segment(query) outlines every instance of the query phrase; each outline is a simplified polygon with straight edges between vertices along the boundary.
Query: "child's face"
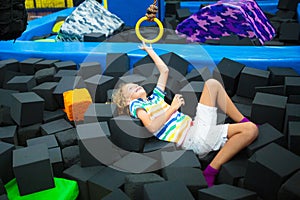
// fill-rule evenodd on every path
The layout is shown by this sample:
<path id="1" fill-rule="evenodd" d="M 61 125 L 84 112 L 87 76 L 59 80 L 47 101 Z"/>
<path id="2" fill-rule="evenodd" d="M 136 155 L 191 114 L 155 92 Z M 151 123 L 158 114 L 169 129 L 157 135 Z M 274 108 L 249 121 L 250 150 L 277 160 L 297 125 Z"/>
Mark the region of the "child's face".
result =
<path id="1" fill-rule="evenodd" d="M 146 92 L 143 87 L 140 86 L 136 84 L 132 83 L 127 83 L 129 84 L 124 85 L 122 89 L 123 94 L 128 100 L 129 103 L 132 100 L 139 98 L 146 98 L 147 95 Z"/>

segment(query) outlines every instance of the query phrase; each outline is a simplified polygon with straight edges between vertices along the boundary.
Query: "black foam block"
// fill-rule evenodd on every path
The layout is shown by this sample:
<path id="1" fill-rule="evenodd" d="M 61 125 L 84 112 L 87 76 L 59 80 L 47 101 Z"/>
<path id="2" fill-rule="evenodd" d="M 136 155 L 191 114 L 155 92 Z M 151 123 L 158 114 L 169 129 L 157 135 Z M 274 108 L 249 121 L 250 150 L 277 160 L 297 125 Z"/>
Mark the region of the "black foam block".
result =
<path id="1" fill-rule="evenodd" d="M 242 37 L 244 38 L 240 39 L 237 45 L 244 46 L 253 46 L 255 45 L 260 46 L 261 44 L 258 38 L 251 39 L 248 37 Z"/>
<path id="2" fill-rule="evenodd" d="M 278 3 L 277 8 L 280 9 L 285 10 L 289 10 L 296 11 L 297 7 L 297 4 L 300 2 L 297 0 L 279 0 Z"/>
<path id="3" fill-rule="evenodd" d="M 29 194 L 36 192 L 41 191 L 55 187 L 53 176 L 52 167 L 50 163 L 50 160 L 47 145 L 43 144 L 36 145 L 19 149 L 13 151 L 13 168 L 17 183 L 20 195 L 24 195 Z"/>
<path id="4" fill-rule="evenodd" d="M 108 127 L 108 122 L 100 122 L 99 124 L 104 133 L 107 137 L 110 137 L 111 133 L 110 135 L 109 125 Z"/>
<path id="5" fill-rule="evenodd" d="M 300 170 L 293 175 L 283 184 L 278 192 L 278 200 L 296 199 L 300 199 L 300 194 L 299 187 L 298 187 L 300 184 Z"/>
<path id="6" fill-rule="evenodd" d="M 63 77 L 68 76 L 77 76 L 78 71 L 76 70 L 59 70 L 54 76 L 54 81 L 59 82 Z"/>
<path id="7" fill-rule="evenodd" d="M 285 94 L 285 89 L 284 85 L 277 85 L 273 86 L 269 86 L 255 87 L 256 94 L 257 92 L 266 93 L 278 95 L 284 96 Z"/>
<path id="8" fill-rule="evenodd" d="M 254 98 L 255 94 L 255 87 L 262 86 L 266 86 L 268 85 L 270 72 L 265 70 L 257 69 L 248 67 L 244 67 L 240 75 L 240 77 L 236 93 L 237 95 L 250 98 Z"/>
<path id="9" fill-rule="evenodd" d="M 73 61 L 62 61 L 58 62 L 55 62 L 54 65 L 57 71 L 62 70 L 77 70 L 77 64 Z"/>
<path id="10" fill-rule="evenodd" d="M 144 146 L 143 153 L 148 153 L 153 152 L 158 153 L 159 150 L 162 150 L 167 151 L 167 149 L 171 149 L 169 150 L 172 151 L 176 149 L 175 144 L 173 143 L 161 140 L 155 137 L 150 137 L 146 142 Z M 160 152 L 159 154 L 159 159 L 160 157 Z"/>
<path id="11" fill-rule="evenodd" d="M 275 30 L 276 33 L 278 33 L 280 26 L 281 23 L 278 21 L 276 20 L 279 18 L 274 16 L 276 15 L 271 16 L 273 17 L 267 18 L 270 19 L 270 22 Z M 273 39 L 270 41 L 274 41 L 274 37 Z M 275 18 L 275 20 L 273 19 Z M 276 39 L 278 39 L 277 37 Z"/>
<path id="12" fill-rule="evenodd" d="M 153 173 L 145 173 L 143 174 L 132 174 L 128 175 L 125 177 L 125 181 L 124 190 L 130 199 L 135 200 L 143 199 L 144 189 L 144 185 L 150 183 L 156 182 L 160 182 L 164 181 L 164 178 L 163 178 L 157 174 Z"/>
<path id="13" fill-rule="evenodd" d="M 157 167 L 158 160 L 152 158 L 147 155 L 136 153 L 135 152 L 127 153 L 125 150 L 124 153 L 126 155 L 122 155 L 122 158 L 112 164 L 112 166 L 119 170 L 131 173 L 145 173 L 150 171 L 154 171 L 155 167 Z"/>
<path id="14" fill-rule="evenodd" d="M 112 96 L 116 90 L 117 89 L 110 89 L 108 90 L 107 91 L 107 103 L 112 103 Z"/>
<path id="15" fill-rule="evenodd" d="M 142 82 L 141 85 L 145 90 L 148 95 L 152 94 L 153 90 L 156 86 L 157 85 L 158 77 L 156 75 L 152 75 L 148 77 L 146 81 Z"/>
<path id="16" fill-rule="evenodd" d="M 58 104 L 53 94 L 53 92 L 55 89 L 57 85 L 57 83 L 55 82 L 45 82 L 33 88 L 32 91 L 39 95 L 41 97 L 45 100 L 44 109 L 46 110 L 53 111 L 58 109 Z"/>
<path id="17" fill-rule="evenodd" d="M 155 73 L 157 72 L 156 69 L 155 65 L 153 61 L 149 55 L 147 55 L 135 63 L 134 62 L 133 69 L 133 73 L 141 75 L 145 77 L 149 77 Z"/>
<path id="18" fill-rule="evenodd" d="M 81 88 L 85 88 L 85 84 L 83 80 L 80 76 L 63 76 L 54 90 L 53 93 L 58 103 L 59 107 L 63 108 L 64 106 L 63 93 L 70 90 Z"/>
<path id="19" fill-rule="evenodd" d="M 56 74 L 56 70 L 55 67 L 51 67 L 51 68 L 42 69 L 36 72 L 35 75 L 35 79 L 37 84 L 41 84 L 41 83 L 54 81 L 54 75 Z"/>
<path id="20" fill-rule="evenodd" d="M 192 81 L 181 89 L 178 93 L 182 94 L 185 101 L 185 105 L 182 106 L 181 109 L 182 112 L 192 117 L 192 118 L 195 117 L 198 103 L 204 87 L 204 82 L 202 81 Z"/>
<path id="21" fill-rule="evenodd" d="M 133 28 L 131 27 L 129 27 L 125 25 L 125 26 L 122 32 L 121 32 L 117 34 L 112 37 L 107 38 L 107 40 L 105 41 L 110 42 L 128 42 L 129 40 L 128 41 L 128 36 L 132 33 L 131 29 Z"/>
<path id="22" fill-rule="evenodd" d="M 11 71 L 18 72 L 19 70 L 19 66 L 20 64 L 18 60 L 14 59 L 7 59 L 5 60 L 1 60 L 0 63 L 0 86 L 4 85 L 3 84 L 4 78 L 6 71 Z"/>
<path id="23" fill-rule="evenodd" d="M 94 104 L 90 104 L 90 105 L 84 114 L 84 121 L 85 123 L 98 122 L 106 121 L 107 123 L 116 113 L 116 105 L 114 104 L 96 103 L 92 103 Z"/>
<path id="24" fill-rule="evenodd" d="M 162 151 L 161 154 L 161 159 L 162 167 L 188 167 L 201 168 L 201 165 L 195 153 L 191 150 L 177 150 L 172 152 Z"/>
<path id="25" fill-rule="evenodd" d="M 169 44 L 185 44 L 187 43 L 186 38 L 181 37 L 175 34 L 168 34 L 170 35 L 166 35 L 164 39 L 164 43 Z"/>
<path id="26" fill-rule="evenodd" d="M 268 69 L 270 72 L 270 85 L 284 85 L 285 77 L 288 76 L 299 76 L 299 75 L 296 70 L 290 67 L 277 67 L 269 66 Z"/>
<path id="27" fill-rule="evenodd" d="M 173 68 L 177 72 L 183 76 L 185 76 L 187 74 L 187 70 L 190 63 L 189 62 L 178 55 L 172 52 L 168 52 L 170 53 L 167 53 L 160 55 L 161 58 L 169 68 Z"/>
<path id="28" fill-rule="evenodd" d="M 221 200 L 230 199 L 251 200 L 256 200 L 258 197 L 256 193 L 252 191 L 234 186 L 226 184 L 222 184 L 220 185 L 216 185 L 213 187 L 208 188 L 199 190 L 198 195 L 198 199 L 213 200 L 217 199 Z"/>
<path id="29" fill-rule="evenodd" d="M 284 125 L 283 132 L 286 137 L 287 140 L 288 132 L 288 126 L 289 122 L 294 121 L 300 121 L 300 105 L 296 104 L 287 104 L 286 107 L 285 117 L 284 121 Z"/>
<path id="30" fill-rule="evenodd" d="M 218 39 L 206 39 L 204 43 L 206 44 L 215 45 L 219 45 L 220 44 L 220 40 Z"/>
<path id="31" fill-rule="evenodd" d="M 274 143 L 272 143 L 257 151 L 248 161 L 248 163 L 245 178 L 245 186 L 249 189 L 255 191 L 258 195 L 264 199 L 276 199 L 278 191 L 283 183 L 295 172 L 300 169 L 300 157 L 294 154 L 280 146 Z"/>
<path id="32" fill-rule="evenodd" d="M 296 14 L 296 12 L 295 11 L 287 10 L 278 10 L 272 18 L 270 18 L 271 21 L 275 21 L 284 22 L 282 23 L 287 22 L 293 22 L 295 18 Z M 278 31 L 278 29 L 275 30 Z"/>
<path id="33" fill-rule="evenodd" d="M 142 124 L 142 122 L 138 119 L 133 119 L 133 118 L 129 116 L 123 115 L 124 116 L 119 116 L 112 118 L 109 122 L 109 126 L 111 134 L 111 141 L 118 146 L 123 149 L 129 151 L 142 152 L 147 138 L 151 137 L 152 135 Z"/>
<path id="34" fill-rule="evenodd" d="M 222 36 L 220 39 L 220 45 L 238 45 L 239 41 L 239 37 L 236 35 L 230 34 L 232 35 L 226 36 Z"/>
<path id="35" fill-rule="evenodd" d="M 54 67 L 54 63 L 59 62 L 59 60 L 42 60 L 42 61 L 35 63 L 35 71 L 36 71 L 47 68 Z"/>
<path id="36" fill-rule="evenodd" d="M 15 146 L 11 144 L 0 141 L 0 177 L 5 185 L 7 183 L 14 178 L 14 176 L 12 164 L 12 153 L 15 148 Z"/>
<path id="37" fill-rule="evenodd" d="M 285 91 L 287 96 L 290 95 L 299 95 L 300 93 L 300 77 L 285 77 Z"/>
<path id="38" fill-rule="evenodd" d="M 13 78 L 17 76 L 26 76 L 26 74 L 19 72 L 10 71 L 6 71 L 4 75 L 3 84 L 3 88 L 7 88 L 11 86 L 6 84 L 8 83 L 7 82 L 11 80 Z"/>
<path id="39" fill-rule="evenodd" d="M 216 182 L 219 184 L 225 184 L 237 186 L 240 179 L 245 177 L 246 170 L 248 158 L 245 154 L 239 153 L 241 154 L 236 155 L 234 158 L 227 162 L 228 163 L 223 164 L 217 177 L 217 178 Z"/>
<path id="40" fill-rule="evenodd" d="M 86 42 L 104 42 L 102 41 L 106 40 L 106 35 L 102 33 L 94 33 L 96 32 L 93 33 L 85 34 L 83 39 L 85 43 Z"/>
<path id="41" fill-rule="evenodd" d="M 93 148 L 94 149 L 91 145 L 87 144 L 87 140 L 91 140 L 97 138 L 97 133 L 93 132 L 90 132 L 89 137 L 85 136 L 85 138 L 83 138 L 81 133 L 78 133 L 79 135 L 78 143 L 79 147 L 80 161 L 81 166 L 84 167 L 97 166 L 102 164 L 98 159 L 94 157 L 94 153 L 93 151 L 91 152 L 90 153 L 89 148 Z M 86 129 L 89 130 L 90 126 Z M 94 133 L 94 135 L 91 135 L 91 133 Z M 80 128 L 79 126 L 78 128 Z"/>
<path id="42" fill-rule="evenodd" d="M 288 103 L 293 104 L 300 104 L 300 95 L 289 95 L 288 98 Z"/>
<path id="43" fill-rule="evenodd" d="M 42 135 L 48 135 L 56 133 L 60 131 L 63 131 L 74 127 L 69 123 L 69 122 L 64 119 L 59 119 L 57 120 L 42 124 L 41 127 L 41 131 Z"/>
<path id="44" fill-rule="evenodd" d="M 244 64 L 234 61 L 228 58 L 222 58 L 222 60 L 218 63 L 216 68 L 214 69 L 213 74 L 214 78 L 218 80 L 222 80 L 220 82 L 224 83 L 224 86 L 228 94 L 231 96 L 235 93 L 238 85 L 239 79 L 241 72 L 245 66 Z"/>
<path id="45" fill-rule="evenodd" d="M 56 147 L 54 148 L 48 149 L 49 154 L 50 162 L 52 166 L 53 171 L 53 175 L 56 177 L 61 177 L 63 176 L 63 172 L 64 168 L 63 161 L 61 153 L 61 149 L 60 147 Z"/>
<path id="46" fill-rule="evenodd" d="M 6 190 L 4 186 L 4 184 L 1 178 L 0 179 L 0 195 L 6 194 Z"/>
<path id="47" fill-rule="evenodd" d="M 165 101 L 170 104 L 171 104 L 172 100 L 173 99 L 175 94 L 178 94 L 180 89 L 181 89 L 181 85 L 180 80 L 185 77 L 183 77 L 183 76 L 173 69 L 171 69 L 169 73 L 169 76 L 165 90 Z"/>
<path id="48" fill-rule="evenodd" d="M 232 96 L 231 98 L 233 102 L 242 104 L 249 105 L 251 106 L 252 104 L 253 99 L 252 98 L 244 97 L 237 95 Z"/>
<path id="49" fill-rule="evenodd" d="M 80 162 L 79 149 L 78 145 L 72 145 L 74 146 L 69 146 L 62 149 L 61 151 L 64 163 L 64 167 L 67 168 L 79 162 Z"/>
<path id="50" fill-rule="evenodd" d="M 251 111 L 252 105 L 250 105 L 239 103 L 234 103 L 234 104 L 243 115 L 248 118 L 251 118 Z"/>
<path id="51" fill-rule="evenodd" d="M 31 146 L 39 144 L 44 144 L 42 143 L 46 144 L 46 145 L 48 149 L 58 147 L 58 143 L 55 136 L 53 135 L 45 135 L 47 136 L 43 136 L 30 139 L 27 140 L 27 146 Z"/>
<path id="52" fill-rule="evenodd" d="M 122 186 L 125 182 L 125 176 L 128 174 L 111 168 L 110 167 L 106 167 L 100 171 L 88 180 L 89 193 L 90 197 L 91 200 L 101 199 L 102 198 L 109 194 L 116 189 Z"/>
<path id="53" fill-rule="evenodd" d="M 300 156 L 300 145 L 299 147 L 300 141 L 300 122 L 291 121 L 288 125 L 288 146 L 289 150 L 296 154 Z"/>
<path id="54" fill-rule="evenodd" d="M 180 22 L 178 23 L 182 22 L 182 21 L 190 16 L 191 16 L 191 12 L 190 12 L 189 8 L 178 8 L 180 9 L 176 9 L 176 19 Z"/>
<path id="55" fill-rule="evenodd" d="M 252 143 L 246 147 L 246 151 L 249 157 L 253 155 L 256 151 L 273 142 L 278 144 L 280 145 L 284 143 L 284 136 L 281 132 L 276 129 L 271 125 L 267 123 L 266 123 L 259 126 L 259 133 L 257 139 Z"/>
<path id="56" fill-rule="evenodd" d="M 77 129 L 78 141 L 80 157 L 81 165 L 82 167 L 87 166 L 93 166 L 98 165 L 102 163 L 106 165 L 109 165 L 121 158 L 120 157 L 120 154 L 111 142 L 107 137 L 104 129 L 100 123 L 89 123 L 87 124 L 83 124 L 77 125 Z"/>
<path id="57" fill-rule="evenodd" d="M 26 146 L 26 141 L 29 139 L 35 138 L 41 136 L 40 123 L 38 123 L 36 124 L 31 125 L 24 127 L 19 127 L 18 130 L 18 141 L 20 146 Z"/>
<path id="58" fill-rule="evenodd" d="M 77 133 L 75 128 L 70 128 L 72 129 L 69 129 L 55 133 L 55 136 L 60 147 L 63 148 L 64 148 L 68 146 L 76 145 L 77 143 Z"/>
<path id="59" fill-rule="evenodd" d="M 165 181 L 161 182 L 151 183 L 144 185 L 144 198 L 142 199 L 149 200 L 163 200 L 167 199 L 178 200 L 184 199 L 186 200 L 190 200 L 194 199 L 193 196 L 187 188 L 183 182 L 177 181 Z"/>
<path id="60" fill-rule="evenodd" d="M 18 93 L 12 94 L 13 98 L 12 99 L 12 105 L 15 105 L 10 109 L 11 113 L 11 116 L 16 123 L 21 126 L 31 125 L 37 123 L 41 123 L 43 119 L 44 101 L 40 96 L 33 92 L 25 92 L 23 93 Z"/>
<path id="61" fill-rule="evenodd" d="M 127 54 L 125 53 L 108 53 L 106 57 L 106 69 L 105 69 L 103 74 L 108 76 L 117 77 L 121 77 L 121 76 L 129 71 L 129 58 Z"/>
<path id="62" fill-rule="evenodd" d="M 176 144 L 172 142 L 168 142 L 160 140 L 154 137 L 150 137 L 146 142 L 144 146 L 143 153 L 146 153 L 147 156 L 157 161 L 151 168 L 151 171 L 155 171 L 159 170 L 164 166 L 162 163 L 162 155 L 161 157 L 162 152 L 172 152 L 177 150 Z"/>
<path id="63" fill-rule="evenodd" d="M 162 176 L 168 181 L 180 181 L 184 183 L 196 199 L 198 195 L 198 190 L 207 187 L 207 183 L 203 175 L 201 170 L 199 168 L 185 167 L 166 167 L 162 169 Z"/>
<path id="64" fill-rule="evenodd" d="M 119 82 L 117 83 L 133 83 L 140 84 L 146 80 L 147 78 L 138 74 L 128 74 L 130 75 L 125 75 L 119 78 Z"/>
<path id="65" fill-rule="evenodd" d="M 79 194 L 78 198 L 82 200 L 87 200 L 91 199 L 89 197 L 88 186 L 87 181 L 105 167 L 103 166 L 85 167 L 81 167 L 80 164 L 75 164 L 63 171 L 64 176 L 69 179 L 74 180 L 78 183 L 79 190 Z"/>
<path id="66" fill-rule="evenodd" d="M 4 106 L 2 107 L 0 107 L 0 126 L 4 126 L 15 125 L 15 123 L 11 117 L 10 112 L 10 107 Z"/>
<path id="67" fill-rule="evenodd" d="M 256 123 L 259 124 L 268 123 L 270 124 L 278 130 L 281 131 L 283 130 L 284 121 L 286 104 L 287 104 L 287 97 L 283 96 L 264 93 L 256 93 L 256 94 L 253 101 L 251 115 L 251 120 Z"/>
<path id="68" fill-rule="evenodd" d="M 15 90 L 1 89 L 0 87 L 0 105 L 5 106 L 11 107 L 12 105 L 12 97 L 13 99 L 12 95 L 13 93 L 17 93 L 20 91 Z"/>
<path id="69" fill-rule="evenodd" d="M 5 65 L 5 69 L 9 70 L 10 71 L 17 71 L 15 72 L 19 71 L 20 65 L 19 61 L 15 59 L 11 58 L 13 59 L 9 59 L 1 60 L 0 63 L 1 67 L 3 65 Z"/>
<path id="70" fill-rule="evenodd" d="M 166 1 L 165 9 L 166 15 L 173 15 L 177 12 L 175 11 L 180 8 L 180 1 L 168 1 L 167 3 Z"/>
<path id="71" fill-rule="evenodd" d="M 54 111 L 50 111 L 44 110 L 44 112 L 43 123 L 47 123 L 55 120 L 61 119 L 65 117 L 66 117 L 66 113 L 61 109 L 59 109 Z"/>
<path id="72" fill-rule="evenodd" d="M 178 35 L 174 34 L 173 30 L 175 30 L 177 26 L 178 22 L 176 19 L 176 18 L 175 14 L 171 15 L 169 15 L 167 14 L 163 21 L 164 28 L 168 30 L 164 31 L 166 32 L 164 33 L 168 35 L 165 37 L 165 40 L 167 40 L 168 36 L 175 36 L 174 38 L 176 37 L 177 38 L 182 41 L 182 39 L 186 42 L 185 38 L 180 37 L 182 38 L 180 39 L 179 39 Z M 174 14 L 176 12 L 175 10 Z"/>
<path id="73" fill-rule="evenodd" d="M 110 89 L 113 89 L 115 85 L 115 81 L 113 77 L 104 75 L 95 75 L 89 78 L 84 81 L 91 96 L 93 100 L 93 102 L 98 103 L 105 103 L 107 100 L 107 93 L 106 91 Z"/>
<path id="74" fill-rule="evenodd" d="M 20 71 L 28 75 L 34 75 L 35 71 L 35 67 L 36 63 L 40 62 L 44 59 L 40 58 L 30 58 L 26 59 L 20 62 Z"/>
<path id="75" fill-rule="evenodd" d="M 32 90 L 32 88 L 36 86 L 36 82 L 34 76 L 27 75 L 29 76 L 16 76 L 11 79 L 6 83 L 5 88 L 12 90 L 17 90 L 21 92 L 27 92 Z"/>
<path id="76" fill-rule="evenodd" d="M 17 146 L 18 144 L 17 130 L 17 126 L 13 125 L 14 126 L 10 126 L 0 127 L 0 139 L 1 141 L 9 143 Z"/>
<path id="77" fill-rule="evenodd" d="M 183 87 L 190 82 L 195 81 L 204 81 L 208 80 L 212 76 L 207 66 L 202 68 L 198 69 L 193 68 L 191 71 L 187 73 L 185 77 L 180 81 L 181 87 Z"/>
<path id="78" fill-rule="evenodd" d="M 133 30 L 129 30 L 126 38 L 128 42 L 133 42 L 131 43 L 135 42 L 134 43 L 140 42 L 140 41 L 136 35 Z M 142 35 L 146 36 L 145 35 L 145 29 L 141 28 L 140 29 L 141 36 Z"/>
<path id="79" fill-rule="evenodd" d="M 300 24 L 298 23 L 282 23 L 280 26 L 279 40 L 282 41 L 299 41 L 300 33 Z"/>
<path id="80" fill-rule="evenodd" d="M 89 78 L 95 75 L 103 73 L 102 72 L 102 68 L 99 62 L 82 62 L 84 63 L 80 63 L 79 66 L 78 75 L 82 77 L 85 81 L 88 77 Z"/>
<path id="81" fill-rule="evenodd" d="M 130 200 L 130 199 L 122 190 L 118 189 L 117 189 L 113 191 L 102 199 L 105 200 L 116 200 L 114 199 L 123 200 Z"/>

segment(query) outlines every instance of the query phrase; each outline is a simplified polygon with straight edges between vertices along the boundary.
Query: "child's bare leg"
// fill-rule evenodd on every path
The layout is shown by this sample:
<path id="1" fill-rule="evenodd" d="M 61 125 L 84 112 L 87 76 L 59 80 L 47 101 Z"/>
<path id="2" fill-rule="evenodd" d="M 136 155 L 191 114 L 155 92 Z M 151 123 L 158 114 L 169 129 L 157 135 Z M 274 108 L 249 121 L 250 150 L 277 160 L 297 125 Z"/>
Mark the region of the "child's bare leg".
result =
<path id="1" fill-rule="evenodd" d="M 228 140 L 215 157 L 210 164 L 215 169 L 219 170 L 222 164 L 226 163 L 228 161 L 235 155 L 255 140 L 258 134 L 258 130 L 256 125 L 252 122 L 248 122 L 246 123 L 229 124 L 228 131 Z"/>
<path id="2" fill-rule="evenodd" d="M 199 101 L 202 104 L 210 106 L 216 106 L 216 103 L 220 109 L 225 113 L 233 120 L 236 122 L 240 122 L 244 117 L 239 111 L 233 103 L 226 92 L 223 87 L 217 80 L 213 79 L 208 79 L 205 83 L 201 97 Z"/>
<path id="3" fill-rule="evenodd" d="M 228 161 L 235 155 L 249 144 L 254 141 L 258 134 L 258 130 L 256 125 L 250 121 L 245 123 L 230 124 L 228 128 L 228 140 L 224 146 L 204 171 L 203 173 L 207 182 L 210 188 L 214 183 L 215 178 L 221 166 Z M 199 101 L 202 104 L 209 106 L 216 106 L 216 105 L 232 119 L 236 122 L 239 122 L 245 119 L 243 115 L 239 111 L 233 103 L 227 94 L 223 87 L 218 81 L 213 79 L 210 79 L 205 83 L 202 95 Z"/>
<path id="4" fill-rule="evenodd" d="M 258 130 L 256 125 L 251 122 L 248 122 L 244 123 L 230 124 L 228 128 L 228 140 L 215 157 L 212 161 L 203 172 L 203 174 L 206 180 L 209 187 L 213 186 L 215 178 L 219 171 L 219 170 L 223 164 L 230 160 L 231 158 L 248 145 L 252 143 L 256 138 L 258 134 Z"/>

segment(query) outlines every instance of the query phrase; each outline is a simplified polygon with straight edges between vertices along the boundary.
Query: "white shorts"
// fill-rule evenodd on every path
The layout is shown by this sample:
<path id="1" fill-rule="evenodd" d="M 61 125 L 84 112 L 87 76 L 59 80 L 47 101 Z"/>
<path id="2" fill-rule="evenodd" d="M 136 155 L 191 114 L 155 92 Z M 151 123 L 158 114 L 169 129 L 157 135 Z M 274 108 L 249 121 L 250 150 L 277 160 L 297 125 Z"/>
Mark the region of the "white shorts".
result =
<path id="1" fill-rule="evenodd" d="M 217 124 L 217 108 L 208 106 L 198 103 L 196 115 L 193 124 L 190 128 L 182 145 L 182 148 L 188 150 L 193 150 L 201 158 L 206 156 L 209 152 L 219 150 L 225 144 L 227 140 L 228 124 Z"/>

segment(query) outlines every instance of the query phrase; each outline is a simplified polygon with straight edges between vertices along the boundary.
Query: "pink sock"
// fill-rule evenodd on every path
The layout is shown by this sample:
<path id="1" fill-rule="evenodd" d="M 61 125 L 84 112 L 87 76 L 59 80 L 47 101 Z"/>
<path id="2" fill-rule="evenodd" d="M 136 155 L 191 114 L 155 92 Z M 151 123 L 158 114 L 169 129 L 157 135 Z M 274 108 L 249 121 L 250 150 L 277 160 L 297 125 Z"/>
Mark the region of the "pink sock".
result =
<path id="1" fill-rule="evenodd" d="M 239 122 L 241 123 L 245 122 L 249 122 L 251 121 L 247 118 L 245 117 Z"/>
<path id="2" fill-rule="evenodd" d="M 208 165 L 206 169 L 203 172 L 203 174 L 208 185 L 208 187 L 212 187 L 214 184 L 215 178 L 219 171 L 216 169 L 215 169 L 209 165 Z"/>
<path id="3" fill-rule="evenodd" d="M 240 122 L 241 123 L 247 122 L 251 122 L 248 118 L 244 117 Z M 260 127 L 258 126 L 260 125 L 256 124 L 257 127 Z"/>

